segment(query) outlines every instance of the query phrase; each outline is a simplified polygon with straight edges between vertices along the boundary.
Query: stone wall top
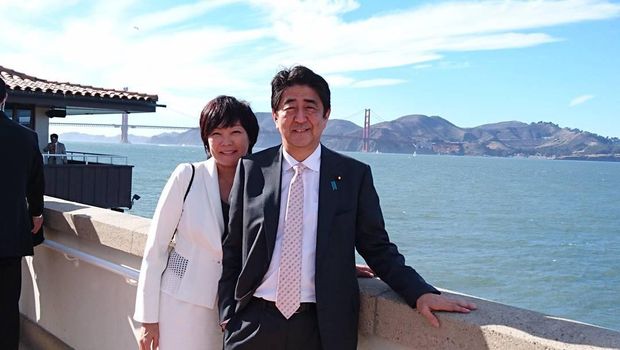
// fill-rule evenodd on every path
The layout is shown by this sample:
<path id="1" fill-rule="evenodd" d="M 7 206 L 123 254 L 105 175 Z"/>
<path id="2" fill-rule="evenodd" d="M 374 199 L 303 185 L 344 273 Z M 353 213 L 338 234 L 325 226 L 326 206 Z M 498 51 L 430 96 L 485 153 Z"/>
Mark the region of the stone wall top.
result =
<path id="1" fill-rule="evenodd" d="M 364 342 L 360 342 L 362 349 L 483 349 L 539 349 L 544 350 L 599 349 L 620 349 L 620 332 L 523 309 L 446 290 L 441 290 L 443 294 L 468 300 L 477 304 L 478 309 L 468 314 L 441 312 L 436 313 L 442 326 L 438 329 L 433 327 L 414 309 L 410 307 L 392 290 L 383 282 L 378 279 L 360 279 L 361 307 L 359 333 Z"/>
<path id="2" fill-rule="evenodd" d="M 95 207 L 46 196 L 45 198 L 44 223 L 46 230 L 46 237 L 52 236 L 54 240 L 74 245 L 78 243 L 87 244 L 100 244 L 116 250 L 141 257 L 143 253 L 147 235 L 151 220 L 146 218 Z"/>

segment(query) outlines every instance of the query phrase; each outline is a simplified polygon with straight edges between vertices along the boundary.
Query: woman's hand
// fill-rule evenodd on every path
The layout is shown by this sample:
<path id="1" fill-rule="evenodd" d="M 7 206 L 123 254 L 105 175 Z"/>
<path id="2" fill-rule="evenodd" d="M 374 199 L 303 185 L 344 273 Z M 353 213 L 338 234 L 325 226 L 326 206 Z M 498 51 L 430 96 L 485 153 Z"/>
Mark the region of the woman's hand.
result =
<path id="1" fill-rule="evenodd" d="M 139 350 L 157 350 L 159 347 L 159 323 L 142 323 L 142 326 L 140 330 Z"/>

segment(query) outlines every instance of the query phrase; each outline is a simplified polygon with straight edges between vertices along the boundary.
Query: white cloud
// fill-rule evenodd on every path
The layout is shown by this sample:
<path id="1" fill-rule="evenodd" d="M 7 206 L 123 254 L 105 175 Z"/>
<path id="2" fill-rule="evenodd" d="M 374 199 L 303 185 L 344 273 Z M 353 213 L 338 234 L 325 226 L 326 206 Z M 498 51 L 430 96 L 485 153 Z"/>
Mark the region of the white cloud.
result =
<path id="1" fill-rule="evenodd" d="M 366 88 L 384 86 L 388 86 L 401 84 L 407 81 L 402 79 L 386 78 L 382 78 L 362 80 L 357 80 L 349 76 L 334 74 L 325 74 L 324 77 L 331 87 L 345 87 L 362 88 Z"/>
<path id="2" fill-rule="evenodd" d="M 64 1 L 52 0 L 31 0 L 27 1 L 19 0 L 2 0 L 2 9 L 4 14 L 10 14 L 14 11 L 26 11 L 32 14 L 45 13 L 50 10 L 61 8 L 65 8 L 76 5 L 81 0 L 68 0 Z"/>
<path id="3" fill-rule="evenodd" d="M 470 62 L 465 61 L 459 62 L 442 60 L 434 63 L 427 63 L 415 65 L 414 64 L 413 69 L 418 70 L 430 69 L 432 68 L 444 70 L 451 70 L 466 69 L 471 66 Z"/>
<path id="4" fill-rule="evenodd" d="M 348 76 L 335 74 L 328 74 L 324 75 L 325 80 L 329 83 L 330 87 L 337 87 L 350 86 L 356 82 L 355 79 L 352 78 Z"/>
<path id="5" fill-rule="evenodd" d="M 383 86 L 389 86 L 401 84 L 408 82 L 404 79 L 382 78 L 361 80 L 357 80 L 350 76 L 334 74 L 325 74 L 324 77 L 331 87 L 342 87 L 363 88 L 367 88 Z"/>
<path id="6" fill-rule="evenodd" d="M 406 82 L 406 80 L 400 79 L 385 78 L 382 78 L 378 79 L 371 79 L 359 81 L 352 84 L 352 87 L 359 88 L 366 88 L 384 86 L 388 86 L 401 84 Z"/>
<path id="7" fill-rule="evenodd" d="M 422 64 L 418 64 L 413 66 L 413 68 L 418 70 L 425 69 L 429 69 L 433 67 L 434 66 L 430 63 L 426 63 Z"/>
<path id="8" fill-rule="evenodd" d="M 82 83 L 115 88 L 129 87 L 133 90 L 159 94 L 161 102 L 169 105 L 170 109 L 183 110 L 192 116 L 209 99 L 218 94 L 231 94 L 252 101 L 255 110 L 269 110 L 269 80 L 282 65 L 303 64 L 324 75 L 333 86 L 358 88 L 399 84 L 405 81 L 400 79 L 386 79 L 380 69 L 405 66 L 451 68 L 446 58 L 451 52 L 512 49 L 535 46 L 563 40 L 543 31 L 548 27 L 620 16 L 620 4 L 596 0 L 443 2 L 359 18 L 354 15 L 362 5 L 356 1 L 231 0 L 197 1 L 149 11 L 151 3 L 142 1 L 72 0 L 54 8 L 57 0 L 9 1 L 11 12 L 0 24 L 0 49 L 1 65 L 47 79 Z M 258 20 L 251 23 L 224 23 L 208 16 L 226 8 L 251 11 Z M 33 13 L 30 3 L 35 3 L 40 7 Z M 55 17 L 47 17 L 45 11 L 53 11 Z M 364 81 L 355 75 L 366 72 Z M 35 16 L 26 22 L 27 16 Z"/>
<path id="9" fill-rule="evenodd" d="M 276 39 L 297 59 L 301 55 L 309 58 L 324 71 L 333 72 L 354 71 L 416 64 L 440 59 L 442 52 L 492 50 L 526 47 L 548 43 L 560 40 L 544 33 L 530 31 L 546 27 L 589 20 L 617 17 L 620 13 L 620 5 L 598 1 L 538 1 L 534 2 L 512 1 L 493 2 L 451 2 L 414 8 L 354 21 L 345 22 L 336 12 L 326 14 L 319 8 L 309 8 L 303 5 L 288 7 L 286 12 L 280 12 L 273 8 L 273 29 Z M 520 34 L 521 29 L 531 32 Z"/>
<path id="10" fill-rule="evenodd" d="M 181 5 L 171 8 L 158 11 L 135 17 L 132 20 L 132 26 L 138 27 L 134 29 L 145 31 L 153 30 L 170 25 L 177 24 L 204 14 L 214 9 L 238 2 L 240 0 L 211 0 L 207 1 Z"/>
<path id="11" fill-rule="evenodd" d="M 584 103 L 594 98 L 596 96 L 592 95 L 581 95 L 571 100 L 569 104 L 569 107 L 573 107 Z"/>
<path id="12" fill-rule="evenodd" d="M 470 67 L 470 63 L 468 62 L 460 62 L 444 61 L 440 61 L 438 65 L 440 69 L 449 70 L 461 69 L 465 69 Z"/>

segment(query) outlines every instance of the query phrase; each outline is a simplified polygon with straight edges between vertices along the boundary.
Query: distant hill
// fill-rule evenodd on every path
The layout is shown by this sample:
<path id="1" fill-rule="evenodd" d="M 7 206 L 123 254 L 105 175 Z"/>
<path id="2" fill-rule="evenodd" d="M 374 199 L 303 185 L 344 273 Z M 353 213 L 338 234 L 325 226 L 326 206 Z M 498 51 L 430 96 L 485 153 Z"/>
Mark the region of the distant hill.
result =
<path id="1" fill-rule="evenodd" d="M 371 126 L 369 152 L 435 154 L 511 157 L 517 156 L 528 157 L 532 156 L 565 159 L 620 160 L 620 140 L 616 138 L 608 138 L 577 129 L 563 128 L 549 122 L 525 123 L 517 121 L 509 121 L 483 125 L 471 128 L 461 128 L 438 116 L 408 115 L 392 121 L 379 123 Z M 322 143 L 333 149 L 341 151 L 363 151 L 362 127 L 346 120 L 330 119 L 322 137 Z M 266 148 L 280 143 L 280 138 L 270 113 L 256 113 L 261 130 L 256 148 Z M 170 143 L 201 144 L 199 133 L 196 129 L 179 134 L 161 135 L 151 138 L 151 142 Z"/>
<path id="2" fill-rule="evenodd" d="M 335 119 L 329 121 L 323 136 L 323 143 L 330 147 L 340 150 L 348 150 L 357 147 L 353 144 L 359 143 L 362 133 L 362 128 L 349 121 Z M 280 143 L 281 138 L 270 113 L 258 112 L 256 114 L 259 124 L 260 132 L 255 148 L 260 149 L 267 148 L 276 145 Z M 150 138 L 149 142 L 159 144 L 182 144 L 201 145 L 202 141 L 198 128 L 179 133 L 166 133 L 154 136 Z M 339 141 L 343 139 L 344 134 L 344 143 Z M 348 138 L 348 135 L 354 135 Z"/>
<path id="3" fill-rule="evenodd" d="M 562 159 L 613 160 L 620 161 L 620 139 L 603 137 L 580 129 L 563 128 L 549 122 L 525 123 L 517 121 L 509 121 L 483 125 L 471 128 L 461 128 L 438 116 L 406 115 L 395 120 L 372 125 L 368 147 L 370 152 L 393 153 L 442 154 L 459 155 L 514 157 L 542 157 Z M 341 151 L 363 151 L 362 127 L 346 120 L 330 119 L 322 137 L 322 143 L 333 149 Z M 276 129 L 270 113 L 256 113 L 260 127 L 259 138 L 256 145 L 258 149 L 269 147 L 280 143 L 280 136 Z M 198 128 L 179 133 L 166 133 L 151 137 L 147 142 L 162 144 L 202 144 Z M 63 134 L 64 140 L 68 138 Z"/>
<path id="4" fill-rule="evenodd" d="M 189 145 L 202 145 L 202 141 L 200 135 L 199 128 L 195 128 L 184 132 L 170 132 L 164 133 L 150 137 L 147 143 L 160 144 L 166 144 Z"/>
<path id="5" fill-rule="evenodd" d="M 61 133 L 59 136 L 59 141 L 64 143 L 67 142 L 91 142 L 114 143 L 118 143 L 120 139 L 120 135 L 114 136 L 95 135 L 76 132 L 69 132 L 65 133 Z M 137 136 L 129 134 L 129 139 L 130 143 L 149 143 L 151 137 Z"/>
<path id="6" fill-rule="evenodd" d="M 260 112 L 256 114 L 259 124 L 260 131 L 256 146 L 258 148 L 266 148 L 278 144 L 280 141 L 280 136 L 275 127 L 275 125 L 271 118 L 271 113 L 262 113 Z M 203 145 L 199 129 L 195 128 L 179 133 L 165 133 L 153 136 L 148 142 L 158 144 L 173 144 L 196 145 Z"/>

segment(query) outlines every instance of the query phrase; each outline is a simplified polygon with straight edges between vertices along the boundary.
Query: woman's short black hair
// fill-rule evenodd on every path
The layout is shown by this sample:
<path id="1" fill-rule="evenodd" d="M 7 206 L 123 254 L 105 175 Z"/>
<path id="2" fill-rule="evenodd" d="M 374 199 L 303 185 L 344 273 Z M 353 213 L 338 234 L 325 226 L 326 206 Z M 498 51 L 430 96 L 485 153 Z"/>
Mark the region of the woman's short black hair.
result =
<path id="1" fill-rule="evenodd" d="M 239 122 L 246 132 L 249 139 L 249 144 L 248 153 L 250 153 L 257 140 L 259 129 L 258 120 L 247 102 L 238 100 L 234 97 L 221 95 L 208 102 L 201 112 L 200 119 L 200 129 L 202 141 L 209 156 L 210 152 L 208 142 L 209 135 L 217 128 L 222 128 L 231 127 Z"/>

